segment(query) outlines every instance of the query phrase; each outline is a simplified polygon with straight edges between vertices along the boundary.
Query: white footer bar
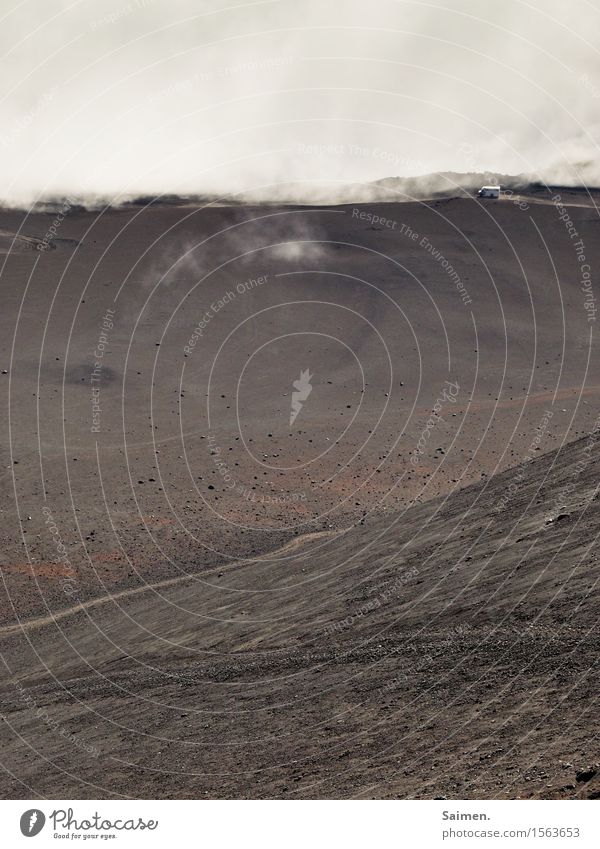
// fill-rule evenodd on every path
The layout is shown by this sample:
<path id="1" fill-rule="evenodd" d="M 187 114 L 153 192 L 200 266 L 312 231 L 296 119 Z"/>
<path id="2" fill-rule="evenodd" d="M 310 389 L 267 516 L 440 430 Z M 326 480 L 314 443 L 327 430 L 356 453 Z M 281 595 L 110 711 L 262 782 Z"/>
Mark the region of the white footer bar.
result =
<path id="1" fill-rule="evenodd" d="M 572 847 L 576 849 L 598 849 L 600 845 L 600 808 L 591 801 L 308 801 L 72 801 L 0 801 L 0 845 L 4 846 L 87 845 L 186 847 L 288 849 L 395 847 L 457 847 L 462 846 L 533 847 Z"/>

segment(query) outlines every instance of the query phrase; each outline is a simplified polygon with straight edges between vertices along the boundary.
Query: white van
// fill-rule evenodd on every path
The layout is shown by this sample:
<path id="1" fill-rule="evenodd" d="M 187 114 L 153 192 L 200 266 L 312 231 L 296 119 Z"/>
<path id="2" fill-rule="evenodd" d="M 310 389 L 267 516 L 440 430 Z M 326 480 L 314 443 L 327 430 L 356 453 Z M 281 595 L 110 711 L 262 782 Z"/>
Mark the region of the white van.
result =
<path id="1" fill-rule="evenodd" d="M 501 190 L 500 186 L 483 186 L 478 192 L 478 197 L 487 198 L 499 198 Z"/>

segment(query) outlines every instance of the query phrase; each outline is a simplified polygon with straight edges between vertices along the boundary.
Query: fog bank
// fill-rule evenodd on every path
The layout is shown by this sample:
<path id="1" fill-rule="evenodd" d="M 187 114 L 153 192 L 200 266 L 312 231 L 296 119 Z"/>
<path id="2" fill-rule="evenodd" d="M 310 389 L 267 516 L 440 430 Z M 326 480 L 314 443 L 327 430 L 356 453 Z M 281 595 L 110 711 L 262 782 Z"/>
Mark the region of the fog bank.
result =
<path id="1" fill-rule="evenodd" d="M 146 0 L 117 0 L 48 4 L 35 0 L 5 13 L 0 27 L 3 119 L 0 135 L 1 200 L 26 204 L 46 195 L 121 197 L 143 193 L 234 194 L 248 191 L 277 197 L 282 185 L 298 184 L 298 196 L 334 194 L 349 184 L 443 171 L 530 174 L 547 182 L 600 184 L 598 157 L 600 86 L 598 39 L 600 12 L 584 0 L 489 3 L 460 0 L 439 3 L 343 0 L 334 4 L 280 0 L 248 4 Z"/>

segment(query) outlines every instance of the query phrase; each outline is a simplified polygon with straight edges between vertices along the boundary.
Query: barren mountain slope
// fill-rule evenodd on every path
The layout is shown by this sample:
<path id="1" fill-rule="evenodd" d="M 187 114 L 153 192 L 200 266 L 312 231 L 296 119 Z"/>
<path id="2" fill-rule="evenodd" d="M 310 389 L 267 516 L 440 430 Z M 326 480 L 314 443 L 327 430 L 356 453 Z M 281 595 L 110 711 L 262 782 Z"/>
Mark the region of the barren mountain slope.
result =
<path id="1" fill-rule="evenodd" d="M 31 624 L 21 636 L 3 636 L 2 657 L 8 674 L 2 690 L 4 776 L 0 790 L 8 796 L 273 797 L 598 797 L 597 755 L 598 559 L 600 449 L 596 433 L 455 494 L 362 523 L 335 536 L 302 540 L 278 556 L 219 570 L 173 585 L 124 596 L 59 620 L 56 625 Z"/>

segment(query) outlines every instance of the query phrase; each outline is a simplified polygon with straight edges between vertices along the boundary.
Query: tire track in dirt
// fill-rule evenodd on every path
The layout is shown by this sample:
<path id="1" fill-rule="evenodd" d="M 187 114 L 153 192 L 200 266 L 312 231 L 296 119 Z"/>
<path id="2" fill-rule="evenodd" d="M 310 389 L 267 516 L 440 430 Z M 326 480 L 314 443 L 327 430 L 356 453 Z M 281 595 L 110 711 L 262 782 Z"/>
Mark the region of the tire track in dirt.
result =
<path id="1" fill-rule="evenodd" d="M 34 629 L 43 627 L 77 614 L 83 611 L 102 606 L 113 601 L 130 598 L 152 590 L 160 590 L 218 573 L 228 572 L 241 567 L 247 566 L 261 559 L 266 560 L 290 553 L 311 540 L 344 534 L 344 530 L 310 532 L 293 539 L 277 550 L 267 553 L 261 558 L 248 559 L 235 561 L 229 564 L 215 567 L 200 574 L 185 575 L 163 580 L 140 587 L 123 590 L 116 593 L 91 599 L 53 613 L 0 628 L 0 638 L 15 636 Z"/>

